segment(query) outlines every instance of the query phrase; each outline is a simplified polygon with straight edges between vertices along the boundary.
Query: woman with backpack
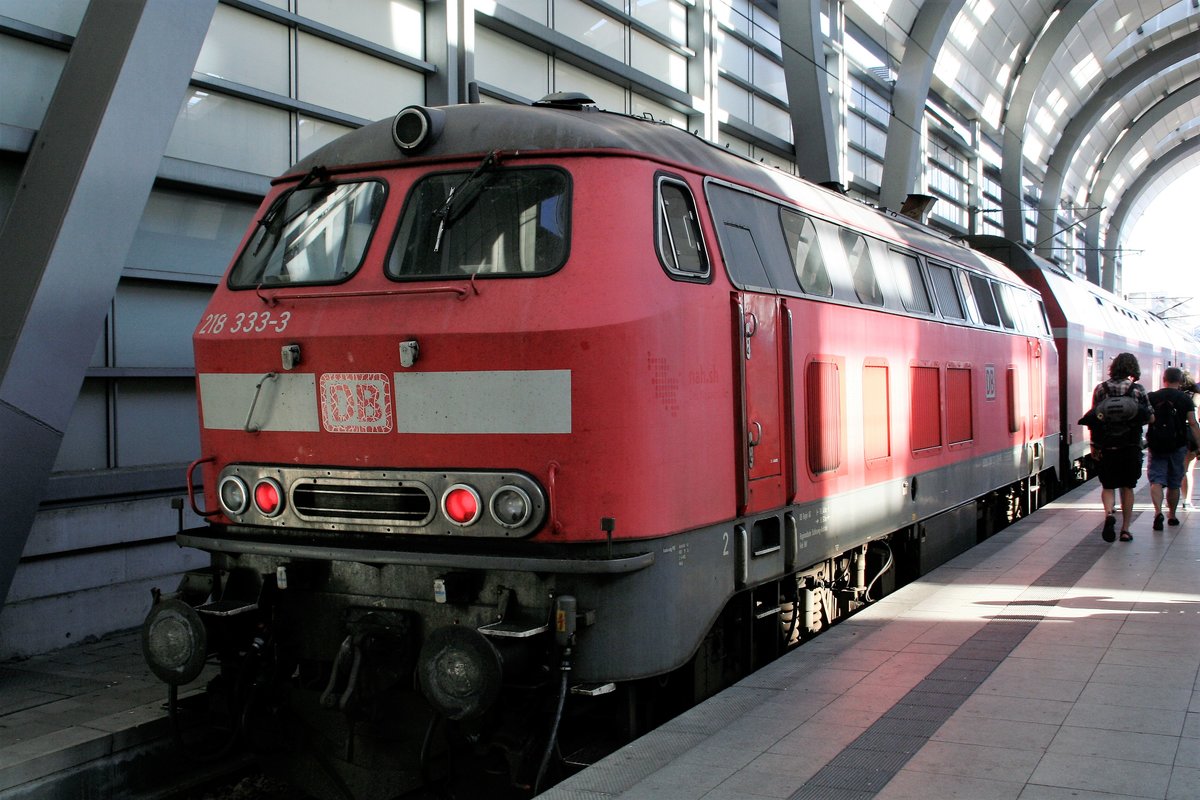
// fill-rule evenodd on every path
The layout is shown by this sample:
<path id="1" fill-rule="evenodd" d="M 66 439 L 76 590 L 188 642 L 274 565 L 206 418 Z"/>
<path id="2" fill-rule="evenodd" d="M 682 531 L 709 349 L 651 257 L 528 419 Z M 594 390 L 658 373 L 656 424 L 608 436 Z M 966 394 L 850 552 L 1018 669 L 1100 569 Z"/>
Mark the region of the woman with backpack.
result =
<path id="1" fill-rule="evenodd" d="M 1124 352 L 1114 358 L 1109 369 L 1109 379 L 1098 384 L 1094 389 L 1092 408 L 1079 422 L 1091 429 L 1091 455 L 1096 466 L 1102 489 L 1101 498 L 1105 513 L 1102 537 L 1107 543 L 1116 540 L 1115 499 L 1119 490 L 1122 515 L 1121 541 L 1131 541 L 1133 537 L 1129 530 L 1132 519 L 1135 487 L 1142 471 L 1142 428 L 1152 417 L 1145 389 L 1137 382 L 1140 377 L 1140 364 L 1132 353 Z"/>

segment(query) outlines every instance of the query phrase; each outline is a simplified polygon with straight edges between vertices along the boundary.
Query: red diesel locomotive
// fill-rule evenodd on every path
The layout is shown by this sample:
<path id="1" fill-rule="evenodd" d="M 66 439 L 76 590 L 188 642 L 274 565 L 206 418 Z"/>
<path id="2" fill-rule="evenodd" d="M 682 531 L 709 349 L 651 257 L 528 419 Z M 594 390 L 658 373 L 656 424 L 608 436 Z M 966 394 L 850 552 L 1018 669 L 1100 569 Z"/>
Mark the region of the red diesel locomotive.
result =
<path id="1" fill-rule="evenodd" d="M 561 769 L 562 735 L 573 717 L 620 708 L 627 736 L 672 702 L 699 699 L 892 587 L 956 554 L 1045 498 L 1064 470 L 1058 356 L 1040 296 L 1000 263 L 922 226 L 740 158 L 670 125 L 598 111 L 582 96 L 555 95 L 530 108 L 485 104 L 409 109 L 328 144 L 276 181 L 194 334 L 202 454 L 189 473 L 193 505 L 208 524 L 179 533 L 179 544 L 211 552 L 213 565 L 155 604 L 142 631 L 148 662 L 175 691 L 215 658 L 221 673 L 209 686 L 243 741 L 287 745 L 310 793 L 332 797 L 386 797 L 444 773 L 447 755 L 470 751 L 522 786 L 536 789 Z"/>

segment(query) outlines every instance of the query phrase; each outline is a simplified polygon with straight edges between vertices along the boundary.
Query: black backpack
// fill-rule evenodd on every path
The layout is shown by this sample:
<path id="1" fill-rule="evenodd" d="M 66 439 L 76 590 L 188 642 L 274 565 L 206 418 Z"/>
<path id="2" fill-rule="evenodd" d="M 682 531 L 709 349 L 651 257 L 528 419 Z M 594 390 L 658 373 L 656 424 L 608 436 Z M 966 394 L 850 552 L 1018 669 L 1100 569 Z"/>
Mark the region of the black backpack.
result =
<path id="1" fill-rule="evenodd" d="M 1185 446 L 1187 442 L 1186 435 L 1185 421 L 1173 396 L 1168 395 L 1157 398 L 1153 406 L 1154 418 L 1146 433 L 1147 445 L 1152 453 L 1166 454 Z"/>
<path id="2" fill-rule="evenodd" d="M 1094 412 L 1096 419 L 1104 426 L 1109 429 L 1124 430 L 1128 428 L 1128 423 L 1135 419 L 1138 413 L 1138 402 L 1132 395 L 1124 394 L 1122 395 L 1110 395 L 1101 400 L 1095 407 Z"/>

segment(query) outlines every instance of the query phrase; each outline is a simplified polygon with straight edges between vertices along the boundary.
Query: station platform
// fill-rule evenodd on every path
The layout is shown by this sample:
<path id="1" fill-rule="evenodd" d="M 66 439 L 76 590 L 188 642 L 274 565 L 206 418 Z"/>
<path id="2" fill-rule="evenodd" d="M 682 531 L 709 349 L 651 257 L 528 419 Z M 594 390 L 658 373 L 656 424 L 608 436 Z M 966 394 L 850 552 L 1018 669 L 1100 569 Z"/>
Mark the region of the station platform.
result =
<path id="1" fill-rule="evenodd" d="M 1093 480 L 828 631 L 739 683 L 539 796 L 544 800 L 753 800 L 760 797 L 799 800 L 940 800 L 944 798 L 1044 800 L 1117 800 L 1122 797 L 1191 800 L 1200 797 L 1200 510 L 1179 514 L 1182 524 L 1153 533 L 1148 485 L 1140 482 L 1131 542 L 1103 542 L 1099 485 Z"/>
<path id="2" fill-rule="evenodd" d="M 830 630 L 720 694 L 541 795 L 544 800 L 750 800 L 770 798 L 838 800 L 959 798 L 1040 800 L 1195 799 L 1200 794 L 1200 511 L 1181 513 L 1182 525 L 1152 533 L 1148 486 L 1141 482 L 1131 543 L 1103 543 L 1099 486 L 1092 481 Z M 9 800 L 145 798 L 163 775 L 194 768 L 172 752 L 165 688 L 143 664 L 137 630 L 25 660 L 0 663 L 0 799 Z"/>
<path id="3" fill-rule="evenodd" d="M 167 687 L 151 673 L 141 657 L 140 632 L 134 629 L 29 659 L 0 663 L 0 797 L 4 800 L 55 800 L 153 797 L 167 780 L 177 785 L 186 775 L 203 782 L 210 768 L 188 763 L 171 747 L 171 729 L 166 710 Z M 180 690 L 181 699 L 203 688 L 202 681 Z"/>

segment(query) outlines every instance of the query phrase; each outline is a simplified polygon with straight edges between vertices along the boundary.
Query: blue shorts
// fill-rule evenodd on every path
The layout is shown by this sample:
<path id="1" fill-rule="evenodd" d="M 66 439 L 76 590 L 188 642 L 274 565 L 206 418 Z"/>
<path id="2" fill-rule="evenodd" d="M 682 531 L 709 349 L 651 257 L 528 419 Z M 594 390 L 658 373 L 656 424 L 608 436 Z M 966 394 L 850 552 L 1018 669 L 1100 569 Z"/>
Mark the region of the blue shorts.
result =
<path id="1" fill-rule="evenodd" d="M 1176 489 L 1180 488 L 1184 470 L 1184 462 L 1187 451 L 1186 445 L 1171 452 L 1163 454 L 1151 452 L 1147 472 L 1147 477 L 1150 483 L 1164 486 L 1169 489 Z"/>

